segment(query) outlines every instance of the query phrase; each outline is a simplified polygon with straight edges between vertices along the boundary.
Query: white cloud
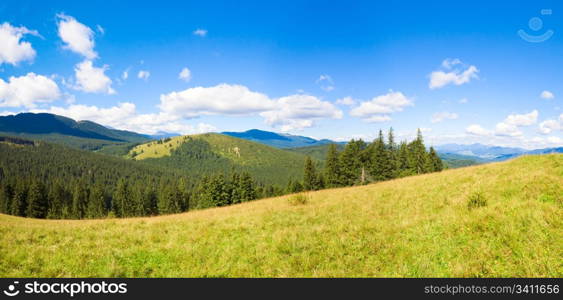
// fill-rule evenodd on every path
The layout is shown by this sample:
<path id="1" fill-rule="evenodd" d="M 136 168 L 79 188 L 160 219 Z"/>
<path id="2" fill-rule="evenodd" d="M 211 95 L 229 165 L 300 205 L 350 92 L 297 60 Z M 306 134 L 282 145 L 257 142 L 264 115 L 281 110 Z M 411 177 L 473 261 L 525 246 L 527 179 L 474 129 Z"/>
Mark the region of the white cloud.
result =
<path id="1" fill-rule="evenodd" d="M 525 114 L 513 114 L 508 116 L 504 121 L 505 123 L 517 126 L 529 126 L 535 124 L 537 120 L 539 114 L 537 110 L 533 110 L 532 112 Z"/>
<path id="2" fill-rule="evenodd" d="M 463 63 L 458 59 L 454 60 L 450 60 L 446 59 L 441 65 L 450 72 L 446 72 L 441 70 L 432 72 L 430 75 L 429 89 L 434 89 L 441 88 L 449 84 L 460 85 L 467 83 L 471 81 L 471 79 L 478 78 L 477 73 L 480 71 L 474 65 L 468 66 L 464 71 L 463 67 Z M 456 66 L 461 66 L 456 69 L 451 69 Z"/>
<path id="3" fill-rule="evenodd" d="M 88 59 L 93 59 L 97 57 L 97 54 L 94 50 L 94 32 L 87 26 L 79 22 L 73 17 L 62 14 L 58 14 L 57 17 L 59 18 L 58 27 L 58 34 L 65 44 L 64 48 L 65 48 L 82 55 Z"/>
<path id="4" fill-rule="evenodd" d="M 556 146 L 562 146 L 563 144 L 563 139 L 559 137 L 553 136 L 551 136 L 547 138 L 547 141 L 552 144 Z"/>
<path id="5" fill-rule="evenodd" d="M 549 134 L 553 131 L 563 129 L 563 122 L 554 120 L 547 120 L 539 124 L 539 132 L 543 134 Z M 563 115 L 562 113 L 562 118 L 559 119 L 563 119 Z"/>
<path id="6" fill-rule="evenodd" d="M 495 135 L 506 136 L 511 136 L 513 137 L 518 136 L 522 136 L 523 133 L 519 130 L 519 127 L 528 126 L 535 124 L 537 120 L 538 116 L 538 110 L 534 110 L 527 114 L 512 114 L 508 116 L 505 120 L 497 124 L 495 130 Z"/>
<path id="7" fill-rule="evenodd" d="M 402 111 L 405 107 L 414 105 L 412 100 L 403 95 L 401 92 L 396 92 L 390 91 L 386 94 L 378 96 L 369 101 L 361 102 L 359 106 L 350 111 L 350 116 L 358 117 L 368 122 L 379 122 L 391 120 L 389 114 Z"/>
<path id="8" fill-rule="evenodd" d="M 226 115 L 237 116 L 248 115 L 269 110 L 274 107 L 274 102 L 265 95 L 260 93 L 251 91 L 247 87 L 240 85 L 221 84 L 211 87 L 196 87 L 177 92 L 161 95 L 160 100 L 160 108 L 163 112 L 189 118 L 197 117 L 203 115 Z"/>
<path id="9" fill-rule="evenodd" d="M 347 96 L 349 97 L 346 97 L 339 99 L 336 100 L 336 104 L 342 105 L 351 106 L 356 104 L 356 100 L 355 100 L 351 97 Z"/>
<path id="10" fill-rule="evenodd" d="M 127 80 L 129 75 L 129 69 L 128 69 L 124 71 L 123 72 L 121 76 L 122 81 L 123 80 Z"/>
<path id="11" fill-rule="evenodd" d="M 554 99 L 554 94 L 552 92 L 545 90 L 540 94 L 540 97 L 543 99 Z"/>
<path id="12" fill-rule="evenodd" d="M 446 112 L 440 112 L 436 113 L 432 116 L 431 121 L 433 123 L 438 123 L 443 121 L 447 119 L 451 120 L 456 119 L 458 118 L 458 114 L 454 113 Z"/>
<path id="13" fill-rule="evenodd" d="M 467 98 L 463 98 L 458 101 L 460 104 L 464 104 L 469 102 Z"/>
<path id="14" fill-rule="evenodd" d="M 258 114 L 264 118 L 266 123 L 274 127 L 279 127 L 283 131 L 287 131 L 314 126 L 316 120 L 324 118 L 342 118 L 342 112 L 329 102 L 322 101 L 313 96 L 301 94 L 293 95 L 276 99 L 270 99 L 267 95 L 249 90 L 247 87 L 240 85 L 220 84 L 212 87 L 200 87 L 190 88 L 183 91 L 161 95 L 159 108 L 163 114 L 180 118 L 193 118 L 206 115 L 247 116 Z"/>
<path id="15" fill-rule="evenodd" d="M 90 93 L 98 93 L 115 94 L 115 90 L 111 87 L 112 81 L 109 77 L 105 75 L 105 71 L 108 70 L 107 64 L 100 68 L 94 67 L 92 61 L 86 60 L 75 66 L 75 70 L 76 84 L 72 87 L 77 90 L 79 90 Z"/>
<path id="16" fill-rule="evenodd" d="M 453 59 L 447 58 L 442 63 L 442 67 L 444 67 L 446 69 L 450 69 L 454 66 L 457 65 L 462 64 L 461 60 L 457 58 Z"/>
<path id="17" fill-rule="evenodd" d="M 204 29 L 195 29 L 197 30 L 193 31 L 193 34 L 201 37 L 205 37 L 207 35 L 208 31 Z"/>
<path id="18" fill-rule="evenodd" d="M 32 108 L 36 107 L 36 103 L 44 103 L 51 102 L 59 98 L 61 95 L 58 85 L 51 79 L 42 75 L 37 75 L 34 73 L 28 73 L 27 75 L 18 77 L 10 76 L 8 83 L 1 79 L 0 80 L 0 107 L 18 107 L 23 106 L 28 108 Z"/>
<path id="19" fill-rule="evenodd" d="M 279 127 L 281 131 L 285 132 L 295 130 L 300 130 L 314 126 L 315 120 L 327 118 L 336 119 L 340 119 L 343 115 L 342 111 L 336 108 L 332 103 L 324 101 L 309 95 L 298 94 L 285 97 L 275 100 L 275 106 L 272 110 L 260 113 L 260 115 L 265 118 L 265 122 L 272 127 Z"/>
<path id="20" fill-rule="evenodd" d="M 138 73 L 137 77 L 140 79 L 142 79 L 146 81 L 150 76 L 150 72 L 145 70 L 140 70 Z"/>
<path id="21" fill-rule="evenodd" d="M 0 27 L 0 65 L 4 63 L 8 63 L 16 66 L 20 61 L 33 60 L 36 54 L 36 53 L 29 42 L 21 41 L 25 34 L 29 34 L 39 36 L 37 31 L 27 29 L 26 27 L 14 27 L 5 21 Z"/>
<path id="22" fill-rule="evenodd" d="M 316 79 L 316 84 L 319 84 L 321 89 L 327 92 L 334 90 L 334 82 L 330 76 L 326 74 L 321 74 L 317 80 Z"/>
<path id="23" fill-rule="evenodd" d="M 179 79 L 185 81 L 185 82 L 189 82 L 190 81 L 192 77 L 191 72 L 187 67 L 184 67 L 181 71 L 178 76 Z"/>
<path id="24" fill-rule="evenodd" d="M 482 136 L 487 136 L 491 135 L 491 132 L 485 129 L 479 125 L 477 124 L 472 124 L 466 128 L 466 133 L 473 135 Z"/>

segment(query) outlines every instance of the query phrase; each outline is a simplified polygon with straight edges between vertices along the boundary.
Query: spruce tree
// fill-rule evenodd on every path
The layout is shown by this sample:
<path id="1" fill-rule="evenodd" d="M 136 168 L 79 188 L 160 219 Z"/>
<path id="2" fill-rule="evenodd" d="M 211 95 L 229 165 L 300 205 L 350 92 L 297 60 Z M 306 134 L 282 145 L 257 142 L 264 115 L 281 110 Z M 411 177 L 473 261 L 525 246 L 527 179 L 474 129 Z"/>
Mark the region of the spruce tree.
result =
<path id="1" fill-rule="evenodd" d="M 388 155 L 390 164 L 391 174 L 391 178 L 395 178 L 398 177 L 399 169 L 399 158 L 398 149 L 397 145 L 395 141 L 393 128 L 392 127 L 389 129 L 388 136 L 388 142 L 386 146 L 387 152 L 388 150 Z"/>
<path id="2" fill-rule="evenodd" d="M 430 147 L 429 158 L 430 163 L 431 161 L 431 171 L 434 172 L 439 172 L 443 170 L 443 163 L 441 159 L 439 157 L 437 153 L 433 147 Z"/>
<path id="3" fill-rule="evenodd" d="M 392 168 L 388 149 L 387 151 L 386 146 L 384 140 L 382 131 L 380 129 L 378 138 L 375 140 L 371 146 L 373 149 L 373 154 L 371 163 L 370 174 L 374 179 L 378 181 L 385 180 L 392 178 Z"/>
<path id="4" fill-rule="evenodd" d="M 115 190 L 112 199 L 114 206 L 114 211 L 117 216 L 122 217 L 129 217 L 133 215 L 132 195 L 131 194 L 128 183 L 124 178 L 120 178 L 118 182 Z"/>
<path id="5" fill-rule="evenodd" d="M 340 173 L 339 160 L 337 148 L 335 144 L 330 144 L 329 147 L 325 167 L 325 178 L 327 187 L 338 187 L 340 184 L 340 177 L 341 177 Z"/>
<path id="6" fill-rule="evenodd" d="M 365 143 L 361 140 L 356 140 L 352 139 L 345 147 L 340 155 L 339 160 L 340 172 L 339 170 L 340 177 L 339 184 L 346 186 L 350 186 L 360 182 L 362 173 L 363 161 L 362 161 L 365 145 Z"/>
<path id="7" fill-rule="evenodd" d="M 72 218 L 81 219 L 85 218 L 86 214 L 86 208 L 88 200 L 88 192 L 83 182 L 76 183 L 73 191 L 72 202 Z"/>
<path id="8" fill-rule="evenodd" d="M 46 190 L 44 185 L 40 181 L 34 180 L 29 188 L 28 195 L 28 204 L 29 202 L 27 216 L 34 218 L 46 218 L 48 210 L 48 203 Z"/>
<path id="9" fill-rule="evenodd" d="M 250 174 L 246 172 L 244 172 L 240 177 L 240 182 L 239 187 L 241 191 L 241 201 L 244 202 L 253 200 L 257 198 L 255 187 L 255 185 L 252 178 Z M 268 196 L 273 196 L 274 192 L 272 186 L 268 186 L 267 190 L 268 192 Z"/>
<path id="10" fill-rule="evenodd" d="M 316 172 L 315 167 L 312 160 L 308 155 L 305 161 L 303 187 L 305 191 L 315 190 L 317 187 L 317 176 Z"/>
<path id="11" fill-rule="evenodd" d="M 101 218 L 106 216 L 106 210 L 105 208 L 106 200 L 103 186 L 100 184 L 96 184 L 90 192 L 89 199 L 87 207 L 87 218 Z"/>
<path id="12" fill-rule="evenodd" d="M 11 206 L 11 214 L 17 216 L 26 216 L 26 212 L 28 204 L 27 201 L 27 196 L 28 190 L 26 184 L 22 181 L 18 181 L 15 186 L 14 193 Z"/>

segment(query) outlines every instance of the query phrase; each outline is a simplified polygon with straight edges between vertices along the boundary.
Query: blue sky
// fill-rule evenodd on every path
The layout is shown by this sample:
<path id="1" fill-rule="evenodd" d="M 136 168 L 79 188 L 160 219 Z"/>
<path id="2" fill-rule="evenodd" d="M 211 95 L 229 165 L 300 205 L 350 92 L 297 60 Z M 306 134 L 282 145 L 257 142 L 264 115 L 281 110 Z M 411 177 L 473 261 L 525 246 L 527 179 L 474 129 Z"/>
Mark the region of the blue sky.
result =
<path id="1" fill-rule="evenodd" d="M 563 114 L 561 100 L 563 96 L 563 5 L 555 1 L 531 1 L 515 5 L 511 2 L 476 1 L 457 3 L 451 1 L 376 3 L 372 1 L 348 1 L 337 3 L 322 1 L 225 1 L 131 2 L 83 1 L 20 1 L 0 2 L 0 113 L 5 115 L 25 111 L 47 111 L 79 119 L 89 119 L 108 126 L 152 134 L 160 131 L 186 133 L 213 131 L 240 131 L 254 128 L 341 140 L 357 137 L 371 140 L 379 129 L 393 127 L 400 138 L 410 138 L 419 127 L 431 144 L 480 142 L 490 144 L 538 148 L 563 145 Z M 544 37 L 544 42 L 528 42 L 517 33 L 523 29 L 529 36 Z"/>

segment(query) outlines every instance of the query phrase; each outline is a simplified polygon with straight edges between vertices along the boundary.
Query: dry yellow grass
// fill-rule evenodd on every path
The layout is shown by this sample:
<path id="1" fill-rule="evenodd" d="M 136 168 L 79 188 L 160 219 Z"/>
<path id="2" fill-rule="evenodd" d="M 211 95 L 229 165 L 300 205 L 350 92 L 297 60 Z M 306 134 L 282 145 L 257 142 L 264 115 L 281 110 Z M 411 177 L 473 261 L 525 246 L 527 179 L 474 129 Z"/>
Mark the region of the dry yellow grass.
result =
<path id="1" fill-rule="evenodd" d="M 49 277 L 307 277 L 482 277 L 562 277 L 563 270 L 563 155 L 545 155 L 520 158 L 512 161 L 445 171 L 437 174 L 427 174 L 364 186 L 327 190 L 311 193 L 307 204 L 295 206 L 288 203 L 287 196 L 257 201 L 229 207 L 204 210 L 175 215 L 147 218 L 77 221 L 36 220 L 0 215 L 0 275 L 6 277 L 44 276 Z M 487 202 L 487 206 L 468 209 L 468 198 L 477 191 L 481 191 Z"/>

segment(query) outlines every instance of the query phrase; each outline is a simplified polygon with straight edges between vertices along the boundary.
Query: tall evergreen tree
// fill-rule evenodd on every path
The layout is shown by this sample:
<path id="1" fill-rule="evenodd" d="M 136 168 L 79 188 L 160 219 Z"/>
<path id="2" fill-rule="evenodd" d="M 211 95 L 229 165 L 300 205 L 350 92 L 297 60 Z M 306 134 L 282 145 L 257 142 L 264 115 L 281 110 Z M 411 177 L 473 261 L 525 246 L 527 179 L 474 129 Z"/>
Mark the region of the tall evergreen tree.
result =
<path id="1" fill-rule="evenodd" d="M 392 127 L 389 129 L 388 136 L 388 142 L 386 146 L 386 148 L 388 152 L 389 162 L 390 162 L 391 176 L 392 178 L 396 178 L 398 176 L 399 170 L 399 158 L 398 149 L 397 145 L 395 141 L 393 128 Z"/>
<path id="2" fill-rule="evenodd" d="M 393 177 L 391 163 L 388 150 L 385 144 L 382 131 L 380 129 L 378 138 L 373 142 L 371 146 L 373 149 L 373 155 L 371 163 L 370 174 L 374 179 L 380 181 L 389 179 Z"/>
<path id="3" fill-rule="evenodd" d="M 124 178 L 120 178 L 113 194 L 112 200 L 114 212 L 117 216 L 122 217 L 128 217 L 133 216 L 132 194 L 131 194 L 128 183 Z"/>
<path id="4" fill-rule="evenodd" d="M 241 201 L 244 202 L 253 200 L 257 198 L 255 187 L 255 185 L 251 176 L 248 172 L 244 172 L 240 177 L 240 181 L 239 188 L 241 191 Z M 270 184 L 267 189 L 269 193 L 273 194 L 274 193 L 273 188 Z"/>
<path id="5" fill-rule="evenodd" d="M 340 171 L 339 160 L 337 148 L 335 144 L 330 144 L 327 155 L 325 166 L 325 178 L 327 187 L 338 187 L 340 184 L 340 178 L 341 176 Z"/>
<path id="6" fill-rule="evenodd" d="M 26 216 L 27 208 L 28 204 L 27 199 L 27 195 L 28 191 L 27 186 L 23 181 L 18 181 L 15 186 L 13 198 L 11 205 L 11 209 L 12 213 L 10 214 L 17 216 Z"/>
<path id="7" fill-rule="evenodd" d="M 317 177 L 316 170 L 314 164 L 312 160 L 308 155 L 305 161 L 303 186 L 304 190 L 308 191 L 317 189 Z"/>
<path id="8" fill-rule="evenodd" d="M 85 218 L 88 199 L 88 190 L 83 182 L 76 183 L 73 191 L 72 206 L 72 218 L 81 219 Z"/>
<path id="9" fill-rule="evenodd" d="M 104 193 L 104 189 L 101 184 L 97 184 L 91 189 L 87 206 L 87 212 L 86 214 L 88 218 L 101 218 L 106 216 L 106 210 L 105 206 L 106 202 L 106 198 Z"/>
<path id="10" fill-rule="evenodd" d="M 28 198 L 28 209 L 27 216 L 34 218 L 44 218 L 47 216 L 48 208 L 47 191 L 46 193 L 45 187 L 40 181 L 34 180 L 31 184 L 29 188 L 28 195 L 27 200 Z"/>
<path id="11" fill-rule="evenodd" d="M 439 172 L 443 170 L 443 163 L 441 159 L 439 157 L 437 153 L 433 147 L 430 147 L 429 156 L 428 160 L 429 160 L 431 164 L 430 171 L 433 172 Z"/>
<path id="12" fill-rule="evenodd" d="M 340 166 L 340 172 L 339 170 L 340 177 L 339 184 L 346 186 L 350 186 L 361 182 L 362 167 L 364 167 L 362 158 L 364 158 L 365 142 L 361 140 L 356 140 L 352 139 L 345 147 L 341 153 L 339 158 Z"/>

